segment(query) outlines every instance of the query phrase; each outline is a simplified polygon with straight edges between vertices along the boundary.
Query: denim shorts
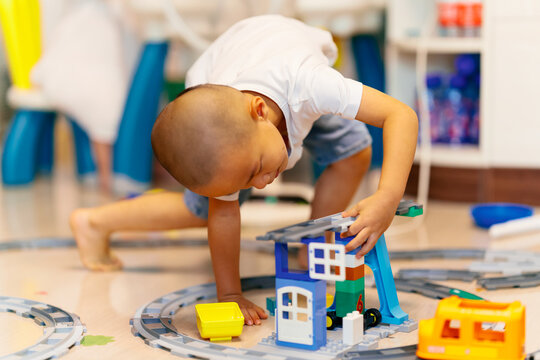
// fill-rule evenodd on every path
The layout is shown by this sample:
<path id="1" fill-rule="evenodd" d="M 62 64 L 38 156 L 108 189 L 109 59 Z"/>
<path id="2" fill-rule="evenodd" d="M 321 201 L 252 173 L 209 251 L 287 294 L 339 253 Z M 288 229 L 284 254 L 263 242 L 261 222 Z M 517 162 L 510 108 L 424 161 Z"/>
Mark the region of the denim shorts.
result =
<path id="1" fill-rule="evenodd" d="M 360 121 L 345 119 L 335 115 L 324 115 L 314 122 L 313 127 L 303 143 L 305 149 L 309 151 L 314 161 L 323 166 L 331 164 L 351 156 L 371 146 L 372 140 L 365 124 Z M 203 219 L 208 219 L 208 198 L 197 194 L 187 189 L 184 192 L 184 201 L 189 210 L 195 215 Z M 239 199 L 240 205 L 249 198 L 251 189 L 240 190 Z"/>

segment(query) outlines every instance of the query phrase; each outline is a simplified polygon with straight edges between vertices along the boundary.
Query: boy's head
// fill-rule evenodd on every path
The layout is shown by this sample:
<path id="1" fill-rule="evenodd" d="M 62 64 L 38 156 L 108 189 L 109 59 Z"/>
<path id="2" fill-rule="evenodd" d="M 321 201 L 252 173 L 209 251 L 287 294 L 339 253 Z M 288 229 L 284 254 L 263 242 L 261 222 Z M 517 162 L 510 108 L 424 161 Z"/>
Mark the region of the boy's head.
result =
<path id="1" fill-rule="evenodd" d="M 193 191 L 206 196 L 215 197 L 229 194 L 244 188 L 254 187 L 261 188 L 272 182 L 279 173 L 284 170 L 287 164 L 287 152 L 285 144 L 275 125 L 269 119 L 270 109 L 262 97 L 242 92 L 227 86 L 206 84 L 187 89 L 183 92 L 160 113 L 152 131 L 152 145 L 158 161 L 183 185 Z"/>

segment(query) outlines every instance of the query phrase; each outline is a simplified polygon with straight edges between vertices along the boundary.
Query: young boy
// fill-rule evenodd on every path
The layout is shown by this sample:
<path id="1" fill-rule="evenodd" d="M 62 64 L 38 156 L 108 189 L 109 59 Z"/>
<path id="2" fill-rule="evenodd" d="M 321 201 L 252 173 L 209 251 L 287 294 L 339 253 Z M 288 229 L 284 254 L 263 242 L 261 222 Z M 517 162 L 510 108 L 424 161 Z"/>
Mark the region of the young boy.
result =
<path id="1" fill-rule="evenodd" d="M 363 175 L 368 169 L 371 155 L 370 140 L 363 122 L 383 128 L 384 158 L 378 191 L 343 212 L 343 216 L 359 216 L 344 236 L 357 235 L 346 247 L 348 251 L 363 246 L 357 256 L 364 256 L 390 224 L 403 193 L 414 155 L 417 138 L 417 117 L 409 107 L 386 95 L 343 76 L 330 67 L 338 53 L 329 33 L 281 16 L 269 15 L 243 20 L 232 27 L 217 39 L 191 68 L 187 75 L 186 84 L 189 88 L 163 110 L 157 120 L 152 133 L 152 144 L 157 158 L 170 173 L 188 189 L 184 194 L 163 193 L 145 196 L 93 209 L 79 209 L 72 214 L 71 223 L 83 262 L 89 269 L 102 270 L 118 269 L 122 264 L 110 253 L 108 238 L 111 232 L 121 230 L 159 230 L 203 226 L 208 226 L 208 236 L 219 301 L 235 301 L 240 305 L 248 325 L 257 324 L 267 316 L 263 310 L 242 296 L 239 272 L 240 217 L 239 206 L 251 187 L 263 188 L 300 159 L 303 145 L 309 149 L 317 161 L 328 166 L 315 185 L 311 217 L 317 218 L 341 211 L 347 207 Z"/>

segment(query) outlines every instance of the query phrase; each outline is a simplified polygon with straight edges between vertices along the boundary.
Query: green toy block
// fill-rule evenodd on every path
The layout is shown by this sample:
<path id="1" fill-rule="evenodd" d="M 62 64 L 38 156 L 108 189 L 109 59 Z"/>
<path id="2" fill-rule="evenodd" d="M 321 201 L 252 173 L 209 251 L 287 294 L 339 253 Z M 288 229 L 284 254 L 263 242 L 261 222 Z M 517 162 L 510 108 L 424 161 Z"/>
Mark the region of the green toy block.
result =
<path id="1" fill-rule="evenodd" d="M 485 300 L 485 299 L 476 295 L 462 290 L 456 289 L 452 289 L 448 292 L 451 293 L 449 294 L 456 295 L 461 298 L 466 299 L 481 300 Z"/>
<path id="2" fill-rule="evenodd" d="M 336 291 L 336 295 L 335 299 L 336 303 L 336 316 L 344 318 L 347 314 L 357 310 L 358 301 L 361 297 L 362 301 L 361 311 L 363 311 L 365 306 L 363 302 L 364 296 L 364 292 L 363 290 L 357 293 L 345 292 L 340 292 Z"/>
<path id="3" fill-rule="evenodd" d="M 363 292 L 365 287 L 364 282 L 364 277 L 361 278 L 356 280 L 352 280 L 336 281 L 336 294 L 337 292 L 341 292 L 356 293 Z"/>
<path id="4" fill-rule="evenodd" d="M 415 207 L 411 207 L 407 213 L 400 216 L 412 217 L 415 217 L 423 214 L 423 208 Z"/>
<path id="5" fill-rule="evenodd" d="M 267 297 L 266 300 L 266 308 L 271 316 L 275 316 L 276 302 L 276 298 L 275 296 L 273 297 Z"/>

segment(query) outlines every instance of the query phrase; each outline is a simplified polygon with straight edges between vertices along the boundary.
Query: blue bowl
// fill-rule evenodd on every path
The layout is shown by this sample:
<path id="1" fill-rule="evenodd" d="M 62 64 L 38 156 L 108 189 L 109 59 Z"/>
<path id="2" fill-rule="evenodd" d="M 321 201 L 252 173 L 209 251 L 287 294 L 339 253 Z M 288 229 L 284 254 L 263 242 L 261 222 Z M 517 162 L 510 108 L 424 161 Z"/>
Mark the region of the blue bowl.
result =
<path id="1" fill-rule="evenodd" d="M 471 207 L 471 214 L 477 226 L 484 228 L 488 228 L 492 225 L 505 222 L 510 220 L 527 217 L 533 215 L 533 208 L 525 205 L 508 203 L 486 203 L 484 204 L 479 204 Z"/>

